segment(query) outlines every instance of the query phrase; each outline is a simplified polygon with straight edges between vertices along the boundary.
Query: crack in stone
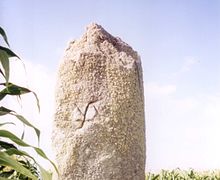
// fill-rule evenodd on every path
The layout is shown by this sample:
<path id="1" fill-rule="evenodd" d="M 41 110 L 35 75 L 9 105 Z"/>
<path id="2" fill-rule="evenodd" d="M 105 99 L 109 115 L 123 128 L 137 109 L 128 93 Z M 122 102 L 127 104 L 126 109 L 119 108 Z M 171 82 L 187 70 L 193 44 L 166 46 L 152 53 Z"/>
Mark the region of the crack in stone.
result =
<path id="1" fill-rule="evenodd" d="M 99 100 L 93 100 L 95 101 L 91 101 L 86 105 L 85 112 L 83 114 L 83 119 L 81 123 L 81 125 L 76 129 L 81 129 L 83 127 L 86 120 L 86 115 L 88 111 L 90 105 L 98 101 Z M 95 107 L 94 105 L 94 107 L 97 112 L 97 109 Z"/>

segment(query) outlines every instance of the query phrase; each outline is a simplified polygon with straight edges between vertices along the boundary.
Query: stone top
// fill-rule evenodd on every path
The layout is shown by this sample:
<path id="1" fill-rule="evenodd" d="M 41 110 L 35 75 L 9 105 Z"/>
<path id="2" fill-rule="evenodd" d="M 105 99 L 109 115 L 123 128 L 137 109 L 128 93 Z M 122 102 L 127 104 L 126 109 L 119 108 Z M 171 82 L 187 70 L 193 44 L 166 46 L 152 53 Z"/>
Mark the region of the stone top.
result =
<path id="1" fill-rule="evenodd" d="M 86 27 L 86 31 L 82 37 L 77 40 L 70 42 L 69 47 L 68 45 L 67 51 L 71 50 L 70 51 L 71 55 L 72 54 L 78 50 L 82 51 L 83 50 L 89 52 L 90 50 L 100 52 L 100 48 L 102 51 L 102 47 L 108 47 L 108 48 L 113 50 L 113 52 L 115 48 L 115 52 L 122 52 L 126 53 L 127 56 L 131 56 L 134 59 L 139 59 L 138 56 L 137 52 L 132 49 L 128 44 L 122 41 L 119 37 L 115 37 L 108 33 L 102 26 L 95 23 L 92 23 Z"/>

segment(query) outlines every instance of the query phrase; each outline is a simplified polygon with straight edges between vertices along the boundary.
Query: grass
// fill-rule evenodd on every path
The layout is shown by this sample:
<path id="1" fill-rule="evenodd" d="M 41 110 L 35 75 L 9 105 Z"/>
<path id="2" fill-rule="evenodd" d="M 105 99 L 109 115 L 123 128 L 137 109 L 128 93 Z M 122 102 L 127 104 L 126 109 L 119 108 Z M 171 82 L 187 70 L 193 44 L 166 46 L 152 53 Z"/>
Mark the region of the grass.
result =
<path id="1" fill-rule="evenodd" d="M 177 169 L 170 171 L 166 170 L 162 170 L 160 173 L 150 173 L 152 172 L 147 173 L 146 178 L 146 180 L 220 180 L 220 171 L 214 170 L 216 171 L 209 171 L 199 172 L 192 169 L 188 170 L 184 170 Z"/>

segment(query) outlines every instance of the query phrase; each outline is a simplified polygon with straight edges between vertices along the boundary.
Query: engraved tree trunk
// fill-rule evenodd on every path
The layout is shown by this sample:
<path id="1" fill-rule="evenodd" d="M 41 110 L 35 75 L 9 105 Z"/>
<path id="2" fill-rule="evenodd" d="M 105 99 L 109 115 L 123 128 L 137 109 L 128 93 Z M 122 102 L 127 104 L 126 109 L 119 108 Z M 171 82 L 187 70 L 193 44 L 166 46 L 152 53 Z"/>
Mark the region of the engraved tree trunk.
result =
<path id="1" fill-rule="evenodd" d="M 118 38 L 114 37 L 108 33 L 100 26 L 96 24 L 91 24 L 87 29 L 86 33 L 77 41 L 71 42 L 59 67 L 56 96 L 56 111 L 54 123 L 53 138 L 53 145 L 55 149 L 58 168 L 60 171 L 60 180 L 145 180 L 145 136 L 144 113 L 144 105 L 143 84 L 141 62 L 137 53 L 129 46 Z"/>

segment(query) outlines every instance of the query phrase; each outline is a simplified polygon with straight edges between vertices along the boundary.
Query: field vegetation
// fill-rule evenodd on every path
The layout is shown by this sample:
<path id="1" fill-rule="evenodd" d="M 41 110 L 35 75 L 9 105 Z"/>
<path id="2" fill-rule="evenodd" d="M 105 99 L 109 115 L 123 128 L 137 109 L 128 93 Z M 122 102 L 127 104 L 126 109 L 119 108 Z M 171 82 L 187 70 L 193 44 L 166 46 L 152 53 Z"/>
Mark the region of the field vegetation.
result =
<path id="1" fill-rule="evenodd" d="M 162 170 L 161 172 L 157 173 L 150 173 L 152 172 L 147 173 L 146 178 L 146 180 L 220 180 L 220 172 L 219 170 L 207 171 L 202 172 L 196 171 L 192 169 L 186 170 L 174 169 L 176 170 L 167 171 L 169 170 Z"/>

